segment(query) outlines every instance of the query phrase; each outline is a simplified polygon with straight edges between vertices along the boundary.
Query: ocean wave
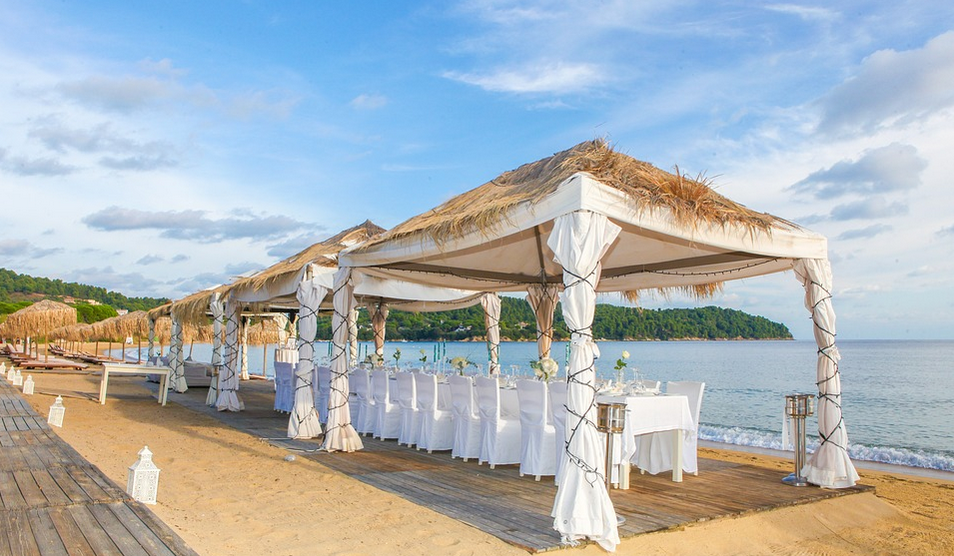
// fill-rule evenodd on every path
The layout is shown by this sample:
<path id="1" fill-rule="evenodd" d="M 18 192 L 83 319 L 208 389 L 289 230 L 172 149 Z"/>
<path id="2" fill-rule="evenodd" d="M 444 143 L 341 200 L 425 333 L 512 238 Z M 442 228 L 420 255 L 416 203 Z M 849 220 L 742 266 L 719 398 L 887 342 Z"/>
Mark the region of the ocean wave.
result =
<path id="1" fill-rule="evenodd" d="M 868 446 L 861 444 L 850 444 L 848 452 L 852 459 L 946 471 L 954 471 L 954 455 L 947 453 L 879 446 Z M 776 450 L 783 450 L 780 433 L 737 427 L 724 427 L 701 425 L 698 438 L 708 441 Z M 817 439 L 809 439 L 806 449 L 810 453 L 819 447 Z"/>

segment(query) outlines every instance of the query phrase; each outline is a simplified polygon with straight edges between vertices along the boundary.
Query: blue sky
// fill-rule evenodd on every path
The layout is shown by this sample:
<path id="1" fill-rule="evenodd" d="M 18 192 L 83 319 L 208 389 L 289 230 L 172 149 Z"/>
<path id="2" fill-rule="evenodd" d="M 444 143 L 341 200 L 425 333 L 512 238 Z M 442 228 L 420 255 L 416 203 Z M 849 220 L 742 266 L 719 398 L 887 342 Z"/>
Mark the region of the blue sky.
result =
<path id="1" fill-rule="evenodd" d="M 787 218 L 827 236 L 835 277 L 835 305 L 841 338 L 954 338 L 954 192 L 954 4 L 920 2 L 750 3 L 604 1 L 336 2 L 37 2 L 0 3 L 0 191 L 6 208 L 0 221 L 0 265 L 17 271 L 93 284 L 135 295 L 179 297 L 272 263 L 330 234 L 369 219 L 387 228 L 510 169 L 596 137 L 605 137 L 623 152 L 661 167 L 712 177 L 720 192 L 751 207 Z M 810 323 L 798 282 L 790 273 L 729 284 L 711 303 L 763 315 L 786 323 L 798 338 L 810 338 Z M 678 298 L 643 300 L 646 307 L 691 306 L 694 301 Z"/>

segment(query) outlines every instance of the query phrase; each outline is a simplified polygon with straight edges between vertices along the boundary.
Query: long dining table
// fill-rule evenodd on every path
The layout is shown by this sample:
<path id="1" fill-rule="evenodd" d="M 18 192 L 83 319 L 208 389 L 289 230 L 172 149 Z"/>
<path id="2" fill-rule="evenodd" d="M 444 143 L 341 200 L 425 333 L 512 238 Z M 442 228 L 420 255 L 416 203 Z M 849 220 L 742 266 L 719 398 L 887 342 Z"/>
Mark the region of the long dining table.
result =
<path id="1" fill-rule="evenodd" d="M 683 457 L 695 457 L 695 454 L 684 454 L 684 433 L 695 434 L 697 425 L 693 421 L 687 396 L 645 393 L 641 394 L 601 394 L 597 396 L 597 403 L 614 403 L 626 405 L 622 441 L 618 451 L 620 455 L 617 461 L 620 471 L 618 479 L 619 489 L 629 489 L 630 460 L 636 454 L 639 435 L 668 431 L 673 434 L 672 459 L 673 463 L 672 482 L 683 482 Z"/>

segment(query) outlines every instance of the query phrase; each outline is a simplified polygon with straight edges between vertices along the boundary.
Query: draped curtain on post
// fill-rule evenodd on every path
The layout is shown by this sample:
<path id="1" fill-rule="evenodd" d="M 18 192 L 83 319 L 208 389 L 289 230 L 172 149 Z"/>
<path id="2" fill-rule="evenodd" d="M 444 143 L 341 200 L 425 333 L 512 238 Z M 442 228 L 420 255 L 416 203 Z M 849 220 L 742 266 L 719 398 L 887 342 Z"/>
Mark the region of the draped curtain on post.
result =
<path id="1" fill-rule="evenodd" d="M 290 415 L 287 434 L 289 438 L 315 438 L 322 433 L 317 410 L 314 405 L 314 386 L 312 381 L 314 376 L 314 344 L 317 334 L 317 323 L 319 306 L 329 291 L 313 280 L 309 269 L 308 277 L 299 284 L 297 294 L 299 305 L 299 336 L 297 344 L 299 358 L 295 371 L 295 387 L 294 404 Z"/>
<path id="2" fill-rule="evenodd" d="M 830 488 L 845 488 L 855 485 L 859 476 L 848 455 L 848 438 L 842 414 L 840 375 L 838 368 L 840 355 L 835 343 L 836 330 L 835 315 L 831 302 L 832 276 L 830 264 L 827 259 L 800 259 L 794 263 L 795 274 L 805 288 L 805 306 L 812 314 L 814 335 L 818 349 L 816 376 L 818 391 L 817 415 L 820 446 L 809 458 L 801 473 L 813 484 Z"/>
<path id="3" fill-rule="evenodd" d="M 499 375 L 500 312 L 501 314 L 501 301 L 497 293 L 485 293 L 480 300 L 484 311 L 486 328 L 489 359 L 489 376 Z"/>
<path id="4" fill-rule="evenodd" d="M 206 404 L 212 406 L 216 405 L 218 398 L 218 385 L 222 364 L 222 348 L 223 344 L 222 339 L 223 325 L 225 310 L 219 292 L 214 292 L 210 301 L 210 312 L 212 316 L 212 324 L 213 334 L 211 364 L 213 368 L 213 375 L 210 382 L 209 390 L 207 395 Z"/>
<path id="5" fill-rule="evenodd" d="M 363 444 L 351 423 L 350 411 L 348 401 L 349 392 L 347 351 L 350 344 L 350 329 L 348 319 L 355 302 L 353 295 L 354 287 L 351 278 L 352 268 L 344 267 L 335 272 L 334 279 L 332 327 L 333 346 L 331 364 L 331 381 L 329 397 L 329 409 L 323 448 L 328 451 L 353 451 L 363 449 Z"/>
<path id="6" fill-rule="evenodd" d="M 238 344 L 239 330 L 239 304 L 230 299 L 225 302 L 225 343 L 224 364 L 219 375 L 218 387 L 219 391 L 215 407 L 220 411 L 244 411 L 244 405 L 237 393 L 239 386 L 239 348 Z"/>
<path id="7" fill-rule="evenodd" d="M 553 338 L 553 327 L 554 313 L 560 291 L 556 285 L 546 284 L 533 284 L 528 289 L 527 300 L 536 315 L 538 355 L 540 359 L 549 357 Z"/>
<path id="8" fill-rule="evenodd" d="M 371 316 L 371 320 L 374 336 L 375 354 L 383 358 L 386 333 L 386 324 L 389 313 L 389 308 L 387 302 L 379 302 L 373 306 L 374 310 Z"/>
<path id="9" fill-rule="evenodd" d="M 250 324 L 250 317 L 244 317 L 240 319 L 241 327 L 241 344 L 240 348 L 241 352 L 241 380 L 249 380 L 248 365 L 248 331 Z"/>
<path id="10" fill-rule="evenodd" d="M 348 364 L 349 368 L 357 365 L 358 361 L 358 329 L 357 325 L 358 313 L 356 305 L 353 300 L 352 302 L 351 309 L 348 314 L 349 348 L 349 353 Z"/>
<path id="11" fill-rule="evenodd" d="M 555 259 L 563 268 L 564 291 L 561 297 L 563 314 L 571 335 L 571 351 L 567 373 L 567 387 L 566 450 L 564 454 L 563 469 L 553 507 L 554 527 L 562 536 L 565 544 L 588 538 L 595 541 L 608 551 L 613 551 L 620 542 L 615 511 L 605 485 L 603 463 L 604 451 L 596 425 L 596 396 L 594 360 L 600 355 L 592 336 L 591 328 L 595 311 L 596 291 L 601 269 L 600 261 L 621 230 L 603 215 L 587 211 L 577 211 L 557 218 L 547 243 L 555 255 Z"/>
<path id="12" fill-rule="evenodd" d="M 147 317 L 148 335 L 148 344 L 147 361 L 151 363 L 156 362 L 157 358 L 155 343 L 155 319 L 150 316 Z"/>
<path id="13" fill-rule="evenodd" d="M 169 387 L 175 391 L 181 393 L 186 391 L 188 387 L 184 376 L 183 353 L 183 341 L 182 326 L 177 317 L 173 314 L 172 318 L 169 363 L 171 370 L 169 381 Z"/>

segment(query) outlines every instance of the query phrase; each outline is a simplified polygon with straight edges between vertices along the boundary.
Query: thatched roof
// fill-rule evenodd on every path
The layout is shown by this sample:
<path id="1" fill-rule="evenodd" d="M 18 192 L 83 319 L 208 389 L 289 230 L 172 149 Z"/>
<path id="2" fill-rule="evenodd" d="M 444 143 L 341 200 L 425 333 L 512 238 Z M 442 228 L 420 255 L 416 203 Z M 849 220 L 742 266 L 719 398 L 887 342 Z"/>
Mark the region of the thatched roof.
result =
<path id="1" fill-rule="evenodd" d="M 9 315 L 4 324 L 4 333 L 11 336 L 25 336 L 37 334 L 44 335 L 55 329 L 77 323 L 76 309 L 66 304 L 50 300 L 42 300 Z"/>
<path id="2" fill-rule="evenodd" d="M 485 232 L 489 235 L 513 207 L 523 203 L 534 203 L 553 193 L 561 183 L 578 172 L 586 172 L 602 183 L 626 194 L 634 210 L 668 209 L 677 224 L 692 227 L 699 223 L 738 224 L 746 228 L 766 230 L 785 221 L 771 215 L 751 210 L 717 193 L 712 189 L 710 180 L 701 176 L 694 178 L 679 173 L 673 174 L 614 150 L 605 140 L 595 140 L 581 143 L 567 150 L 507 172 L 474 189 L 452 198 L 434 209 L 412 218 L 358 247 L 352 252 L 359 253 L 366 248 L 392 239 L 419 234 L 429 237 L 439 244 L 475 231 Z"/>
<path id="3" fill-rule="evenodd" d="M 218 286 L 218 287 L 194 293 L 180 300 L 174 301 L 170 308 L 171 314 L 175 315 L 179 322 L 185 324 L 201 325 L 206 324 L 209 320 L 208 315 L 212 298 L 215 293 L 220 293 L 225 290 L 225 286 Z"/>
<path id="4" fill-rule="evenodd" d="M 247 332 L 248 342 L 250 345 L 255 344 L 275 344 L 280 342 L 280 333 L 281 329 L 277 321 L 271 318 L 267 318 L 247 327 Z"/>
<path id="5" fill-rule="evenodd" d="M 369 220 L 360 224 L 342 231 L 335 235 L 273 265 L 249 277 L 238 280 L 227 287 L 226 292 L 238 289 L 248 289 L 252 291 L 258 291 L 273 283 L 282 282 L 297 275 L 306 265 L 313 264 L 324 267 L 333 268 L 337 267 L 337 254 L 344 249 L 364 242 L 371 238 L 383 233 L 385 229 L 378 226 Z"/>
<path id="6" fill-rule="evenodd" d="M 53 339 L 73 341 L 85 341 L 91 335 L 91 325 L 86 323 L 76 323 L 74 324 L 58 328 L 53 330 L 49 333 L 49 337 Z"/>

